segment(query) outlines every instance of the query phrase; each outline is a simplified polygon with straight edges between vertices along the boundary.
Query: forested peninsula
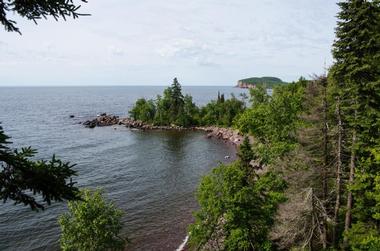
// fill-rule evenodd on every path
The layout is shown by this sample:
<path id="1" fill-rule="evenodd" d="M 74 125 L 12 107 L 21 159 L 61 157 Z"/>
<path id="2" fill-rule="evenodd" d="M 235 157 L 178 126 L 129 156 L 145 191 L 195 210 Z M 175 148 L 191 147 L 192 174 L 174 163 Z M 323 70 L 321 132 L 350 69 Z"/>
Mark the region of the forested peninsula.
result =
<path id="1" fill-rule="evenodd" d="M 196 106 L 191 96 L 182 94 L 181 86 L 176 77 L 170 87 L 166 88 L 162 96 L 158 95 L 156 100 L 147 100 L 143 98 L 139 99 L 129 113 L 131 118 L 155 125 L 162 126 L 171 126 L 169 125 L 184 127 L 205 126 L 212 125 L 228 127 L 232 126 L 233 120 L 238 114 L 242 113 L 245 108 L 245 104 L 243 100 L 240 100 L 233 95 L 227 100 L 223 94 L 218 93 L 217 99 L 210 102 L 206 105 L 202 107 Z"/>

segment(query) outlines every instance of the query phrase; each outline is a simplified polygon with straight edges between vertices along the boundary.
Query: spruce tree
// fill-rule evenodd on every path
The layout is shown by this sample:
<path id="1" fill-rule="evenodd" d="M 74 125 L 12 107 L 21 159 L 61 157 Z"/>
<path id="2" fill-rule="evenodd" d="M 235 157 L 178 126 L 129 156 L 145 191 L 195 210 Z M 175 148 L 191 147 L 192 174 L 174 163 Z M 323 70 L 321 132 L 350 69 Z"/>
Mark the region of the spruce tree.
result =
<path id="1" fill-rule="evenodd" d="M 254 158 L 254 153 L 251 146 L 248 136 L 245 136 L 243 141 L 239 148 L 238 155 L 242 164 L 245 168 L 249 168 L 251 166 L 250 163 Z"/>
<path id="2" fill-rule="evenodd" d="M 0 199 L 4 202 L 10 200 L 17 204 L 23 204 L 34 210 L 44 209 L 46 205 L 50 205 L 54 201 L 72 200 L 81 199 L 78 195 L 78 189 L 75 184 L 71 179 L 76 175 L 76 171 L 72 168 L 75 166 L 68 162 L 64 162 L 54 156 L 50 161 L 36 161 L 35 158 L 37 151 L 29 147 L 25 147 L 18 150 L 9 148 L 9 138 L 4 132 L 0 125 Z"/>
<path id="3" fill-rule="evenodd" d="M 21 33 L 14 20 L 9 19 L 8 14 L 13 14 L 12 17 L 16 14 L 22 17 L 35 22 L 43 18 L 47 19 L 48 16 L 52 16 L 56 20 L 61 18 L 65 20 L 68 17 L 78 18 L 80 16 L 87 15 L 76 12 L 81 7 L 80 2 L 87 3 L 87 0 L 78 0 L 78 4 L 71 0 L 57 0 L 31 1 L 9 0 L 4 1 L 2 0 L 0 2 L 0 22 L 4 27 L 6 31 L 12 32 L 16 32 Z"/>
<path id="4" fill-rule="evenodd" d="M 338 16 L 339 20 L 337 24 L 336 33 L 336 39 L 333 45 L 333 54 L 335 63 L 331 70 L 332 76 L 338 85 L 342 102 L 342 107 L 345 107 L 346 119 L 350 128 L 355 128 L 364 132 L 367 128 L 363 127 L 371 127 L 378 117 L 380 98 L 380 68 L 379 64 L 380 60 L 380 5 L 378 1 L 358 0 L 343 1 L 339 3 L 341 10 Z M 353 112 L 355 110 L 359 111 L 356 118 Z"/>
<path id="5" fill-rule="evenodd" d="M 170 108 L 172 121 L 175 122 L 178 118 L 179 114 L 182 112 L 184 104 L 184 97 L 182 93 L 181 86 L 177 79 L 178 78 L 174 78 L 173 83 L 171 86 L 170 90 L 171 90 L 170 94 L 171 100 L 171 106 Z"/>
<path id="6" fill-rule="evenodd" d="M 220 102 L 223 103 L 225 102 L 225 98 L 224 94 L 221 94 L 220 98 Z"/>
<path id="7" fill-rule="evenodd" d="M 373 224 L 378 226 L 378 208 L 376 208 L 376 177 L 380 171 L 379 159 L 375 156 L 379 156 L 380 142 L 380 65 L 380 6 L 379 1 L 357 0 L 348 0 L 338 3 L 341 10 L 338 15 L 339 19 L 336 30 L 336 39 L 333 45 L 333 54 L 335 63 L 330 72 L 338 88 L 336 93 L 342 102 L 343 117 L 346 133 L 351 136 L 345 147 L 349 149 L 351 153 L 348 198 L 352 202 L 347 204 L 349 207 L 353 206 L 352 215 L 346 215 L 346 224 L 350 224 L 352 216 L 354 225 L 363 222 L 368 226 Z M 375 230 L 379 237 L 379 229 Z"/>

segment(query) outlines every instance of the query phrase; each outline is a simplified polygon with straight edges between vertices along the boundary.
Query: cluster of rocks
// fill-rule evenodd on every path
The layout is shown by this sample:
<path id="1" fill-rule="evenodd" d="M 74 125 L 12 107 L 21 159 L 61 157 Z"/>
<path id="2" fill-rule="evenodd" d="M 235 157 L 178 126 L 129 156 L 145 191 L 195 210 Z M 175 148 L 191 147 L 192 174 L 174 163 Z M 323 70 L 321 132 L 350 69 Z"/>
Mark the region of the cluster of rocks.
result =
<path id="1" fill-rule="evenodd" d="M 237 130 L 234 130 L 230 128 L 223 128 L 211 126 L 209 127 L 197 127 L 196 129 L 205 131 L 208 133 L 207 136 L 209 138 L 216 138 L 221 139 L 227 142 L 229 142 L 237 146 L 239 146 L 242 142 L 244 138 Z"/>
<path id="2" fill-rule="evenodd" d="M 108 115 L 105 113 L 102 114 L 97 116 L 97 118 L 90 120 L 85 121 L 83 124 L 84 125 L 89 128 L 93 128 L 97 126 L 101 127 L 102 126 L 110 126 L 118 124 L 120 120 L 118 116 L 110 115 Z"/>
<path id="3" fill-rule="evenodd" d="M 119 121 L 120 126 L 121 125 L 123 125 L 129 128 L 134 128 L 138 129 L 145 130 L 153 129 L 153 126 L 149 124 L 145 123 L 144 122 L 140 120 L 136 120 L 129 118 L 124 118 Z"/>
<path id="4" fill-rule="evenodd" d="M 214 250 L 222 250 L 225 248 L 225 244 L 226 232 L 224 228 L 227 222 L 226 217 L 226 215 L 222 215 L 224 216 L 220 217 L 215 227 L 214 231 L 207 242 L 202 246 L 201 246 L 199 250 L 203 251 Z"/>
<path id="5" fill-rule="evenodd" d="M 124 119 L 120 119 L 119 125 L 124 125 L 129 128 L 132 128 L 144 130 L 190 130 L 194 128 L 186 128 L 174 125 L 166 126 L 158 126 L 146 123 L 140 120 L 134 120 L 130 118 L 122 118 Z"/>
<path id="6" fill-rule="evenodd" d="M 166 126 L 157 126 L 150 124 L 144 122 L 140 120 L 136 120 L 129 118 L 119 118 L 118 116 L 108 115 L 104 113 L 92 120 L 89 120 L 83 123 L 86 127 L 93 128 L 97 126 L 102 126 L 123 125 L 129 128 L 144 130 L 198 130 L 207 132 L 207 138 L 217 138 L 233 144 L 236 146 L 239 146 L 243 140 L 244 137 L 236 130 L 228 128 L 222 128 L 213 126 L 203 127 L 194 127 L 186 128 L 174 125 Z"/>

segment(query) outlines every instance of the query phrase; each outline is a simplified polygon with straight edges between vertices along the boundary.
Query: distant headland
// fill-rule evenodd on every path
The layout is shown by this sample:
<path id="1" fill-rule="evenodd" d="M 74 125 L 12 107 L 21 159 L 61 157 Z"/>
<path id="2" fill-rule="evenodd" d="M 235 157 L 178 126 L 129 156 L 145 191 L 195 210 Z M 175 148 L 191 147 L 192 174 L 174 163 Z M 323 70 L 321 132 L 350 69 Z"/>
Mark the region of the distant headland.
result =
<path id="1" fill-rule="evenodd" d="M 248 78 L 239 80 L 236 86 L 236 87 L 241 88 L 254 88 L 260 85 L 264 85 L 268 88 L 272 88 L 276 85 L 281 84 L 287 84 L 279 78 L 275 77 L 250 77 L 252 78 Z"/>

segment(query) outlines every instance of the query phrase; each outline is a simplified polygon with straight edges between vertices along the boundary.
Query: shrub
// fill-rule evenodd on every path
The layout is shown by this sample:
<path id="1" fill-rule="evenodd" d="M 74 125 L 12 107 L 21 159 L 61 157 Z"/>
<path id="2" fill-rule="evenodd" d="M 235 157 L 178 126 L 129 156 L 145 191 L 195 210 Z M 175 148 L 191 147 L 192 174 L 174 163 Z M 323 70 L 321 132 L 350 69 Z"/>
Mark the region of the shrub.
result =
<path id="1" fill-rule="evenodd" d="M 62 250 L 94 251 L 113 250 L 123 250 L 126 240 L 120 237 L 119 233 L 122 228 L 121 218 L 122 216 L 122 211 L 116 208 L 113 203 L 106 202 L 103 198 L 101 191 L 97 190 L 96 191 L 85 190 L 81 191 L 82 201 L 74 201 L 68 203 L 69 212 L 63 215 L 59 218 L 59 222 L 62 232 L 60 241 Z"/>

